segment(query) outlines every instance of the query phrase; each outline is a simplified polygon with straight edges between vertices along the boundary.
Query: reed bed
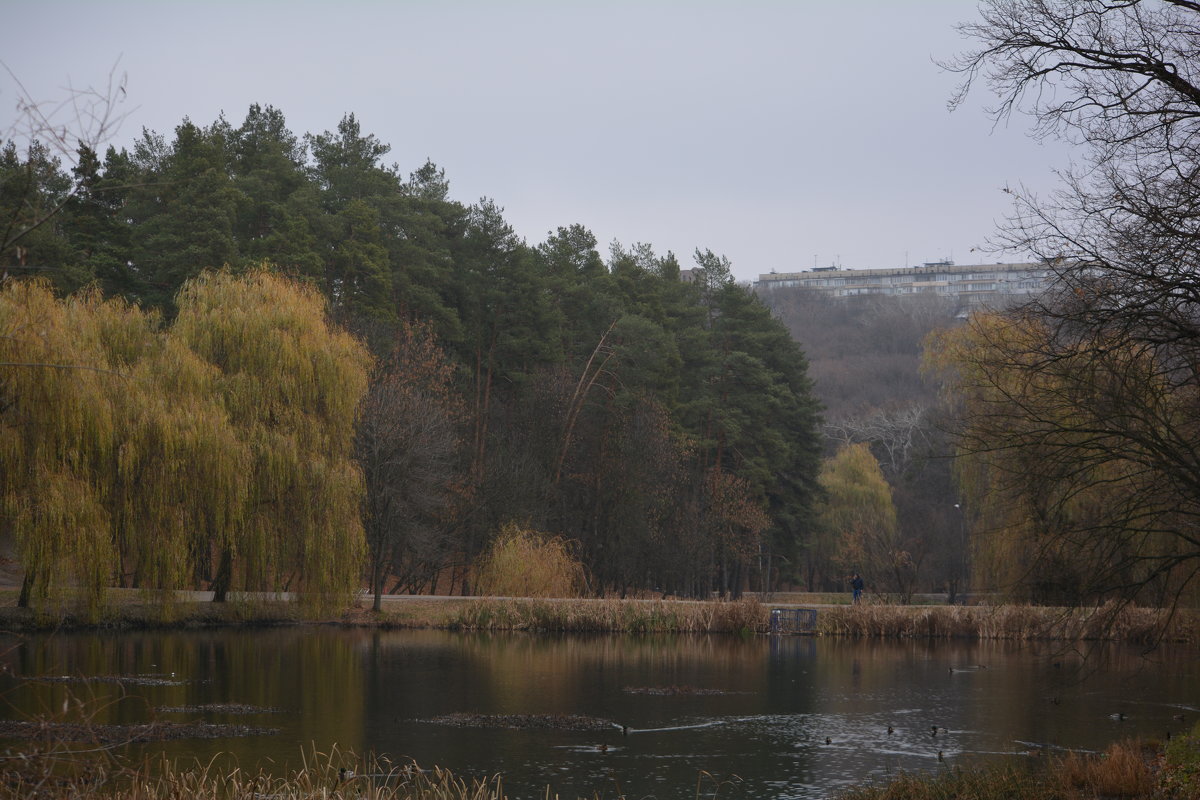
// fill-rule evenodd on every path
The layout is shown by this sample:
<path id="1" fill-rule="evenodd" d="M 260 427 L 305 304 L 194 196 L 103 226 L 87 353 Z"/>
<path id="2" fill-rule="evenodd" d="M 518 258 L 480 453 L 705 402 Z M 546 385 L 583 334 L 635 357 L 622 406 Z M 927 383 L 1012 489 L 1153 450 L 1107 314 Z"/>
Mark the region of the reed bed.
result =
<path id="1" fill-rule="evenodd" d="M 816 635 L 845 637 L 1089 641 L 1122 641 L 1148 645 L 1161 641 L 1200 642 L 1200 615 L 1193 611 L 1175 611 L 1112 604 L 1096 608 L 1076 609 L 1014 605 L 978 606 L 914 606 L 867 604 L 856 606 L 834 606 L 818 608 Z M 457 604 L 452 612 L 427 627 L 492 631 L 659 633 L 763 633 L 769 630 L 770 607 L 754 599 L 731 602 L 650 601 L 646 600 L 535 600 L 482 598 Z"/>
<path id="2" fill-rule="evenodd" d="M 304 755 L 301 766 L 277 777 L 263 770 L 243 770 L 228 757 L 218 757 L 209 762 L 188 765 L 166 760 L 133 768 L 97 759 L 87 760 L 87 769 L 78 769 L 79 761 L 63 750 L 42 757 L 11 760 L 0 772 L 0 800 L 23 798 L 50 800 L 88 797 L 103 800 L 227 800 L 234 798 L 253 798 L 257 800 L 473 800 L 505 800 L 500 776 L 474 780 L 461 779 L 444 769 L 423 770 L 414 763 L 397 764 L 377 757 L 362 759 L 334 747 L 329 753 L 313 752 Z M 62 763 L 68 760 L 77 768 L 63 771 Z"/>
<path id="3" fill-rule="evenodd" d="M 1182 757 L 1178 748 L 1163 750 L 1157 743 L 1127 741 L 1113 744 L 1102 754 L 1068 754 L 1064 757 L 1051 759 L 1036 768 L 1007 766 L 987 769 L 953 769 L 934 775 L 904 774 L 884 784 L 854 789 L 842 794 L 839 800 L 955 800 L 959 798 L 983 800 L 1195 800 L 1200 794 L 1200 741 L 1194 735 L 1178 740 L 1192 749 Z"/>
<path id="4" fill-rule="evenodd" d="M 1113 604 L 1095 608 L 1075 609 L 1018 605 L 974 606 L 905 606 L 864 604 L 820 609 L 816 633 L 834 636 L 946 638 L 968 638 L 1000 640 L 1119 641 L 1146 644 L 1168 641 L 1193 643 L 1199 640 L 1200 627 L 1196 611 L 1180 610 L 1173 613 L 1168 610 Z"/>
<path id="5" fill-rule="evenodd" d="M 135 768 L 123 766 L 119 759 L 94 756 L 82 758 L 54 747 L 42 752 L 4 761 L 0 771 L 0 800 L 23 798 L 50 800 L 87 797 L 102 800 L 229 800 L 233 798 L 268 800 L 507 800 L 500 776 L 471 780 L 462 779 L 443 769 L 423 770 L 413 762 L 399 763 L 376 757 L 361 759 L 335 747 L 326 753 L 314 751 L 304 754 L 301 765 L 278 778 L 262 770 L 243 770 L 229 755 L 187 765 L 164 759 Z M 885 783 L 846 790 L 838 795 L 839 800 L 1092 800 L 1193 800 L 1200 795 L 1200 728 L 1177 739 L 1164 750 L 1158 743 L 1129 741 L 1113 744 L 1105 753 L 1038 759 L 1034 765 L 981 768 L 949 768 L 934 774 L 901 774 Z M 696 789 L 696 798 L 716 796 L 703 780 L 708 773 L 701 773 Z M 545 799 L 557 798 L 550 787 L 545 788 Z"/>
<path id="6" fill-rule="evenodd" d="M 261 600 L 223 603 L 178 601 L 167 611 L 132 596 L 109 607 L 99 621 L 69 616 L 52 620 L 39 619 L 27 609 L 0 607 L 0 627 L 13 631 L 73 628 L 174 628 L 331 623 L 353 626 L 393 628 L 499 631 L 711 634 L 716 633 L 767 633 L 772 605 L 799 606 L 795 603 L 761 603 L 756 596 L 736 601 L 700 601 L 648 599 L 572 599 L 459 597 L 449 598 L 409 597 L 385 601 L 382 614 L 355 607 L 336 617 L 313 619 L 294 603 Z M 935 605 L 904 605 L 870 602 L 859 605 L 809 605 L 818 609 L 816 635 L 851 637 L 1087 641 L 1120 641 L 1150 645 L 1163 641 L 1200 643 L 1200 611 L 1193 609 L 1168 610 L 1118 604 L 1081 609 L 1006 604 L 961 606 Z"/>
<path id="7" fill-rule="evenodd" d="M 447 621 L 447 627 L 463 630 L 522 630 L 544 632 L 686 633 L 690 634 L 727 633 L 747 634 L 766 631 L 769 620 L 769 610 L 756 600 L 729 602 L 707 602 L 650 600 L 569 600 L 482 599 L 460 607 Z"/>

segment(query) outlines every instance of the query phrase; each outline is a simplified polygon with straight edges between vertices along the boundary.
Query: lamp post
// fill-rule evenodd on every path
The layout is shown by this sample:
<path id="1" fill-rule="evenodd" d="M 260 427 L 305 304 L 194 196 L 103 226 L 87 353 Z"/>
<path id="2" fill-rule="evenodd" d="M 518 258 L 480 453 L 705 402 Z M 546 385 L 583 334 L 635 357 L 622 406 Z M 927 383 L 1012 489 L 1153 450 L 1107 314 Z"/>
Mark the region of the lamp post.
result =
<path id="1" fill-rule="evenodd" d="M 954 507 L 956 511 L 960 536 L 959 547 L 959 560 L 956 581 L 952 584 L 955 588 L 950 597 L 951 604 L 955 603 L 957 596 L 961 593 L 965 594 L 967 562 L 965 523 L 965 511 L 960 503 L 955 503 Z M 957 591 L 962 588 L 962 592 Z"/>

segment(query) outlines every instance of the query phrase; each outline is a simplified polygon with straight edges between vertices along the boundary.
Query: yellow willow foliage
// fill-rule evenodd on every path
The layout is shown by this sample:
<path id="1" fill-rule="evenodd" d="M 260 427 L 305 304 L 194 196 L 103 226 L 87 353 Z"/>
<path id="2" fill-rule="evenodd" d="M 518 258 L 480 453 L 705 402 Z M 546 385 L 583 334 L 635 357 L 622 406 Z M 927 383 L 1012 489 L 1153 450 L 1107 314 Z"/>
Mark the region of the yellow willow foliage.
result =
<path id="1" fill-rule="evenodd" d="M 207 275 L 187 287 L 176 326 L 164 331 L 158 317 L 90 290 L 58 301 L 45 283 L 7 281 L 0 287 L 0 526 L 15 537 L 26 574 L 30 604 L 48 608 L 78 590 L 95 612 L 105 586 L 115 582 L 153 591 L 202 585 L 223 553 L 240 560 L 237 574 L 243 588 L 304 590 L 318 604 L 341 601 L 357 584 L 363 547 L 359 517 L 361 478 L 349 455 L 354 412 L 366 384 L 367 353 L 354 339 L 328 325 L 318 295 L 262 271 L 243 277 Z"/>
<path id="2" fill-rule="evenodd" d="M 117 385 L 126 381 L 112 372 L 115 351 L 107 349 L 99 332 L 89 322 L 89 314 L 97 299 L 89 296 L 72 303 L 57 302 L 46 282 L 5 282 L 0 285 L 0 465 L 0 503 L 28 575 L 29 601 L 40 604 L 76 585 L 82 588 L 94 613 L 114 561 L 106 509 L 108 490 L 106 473 L 115 442 Z M 119 331 L 129 323 L 117 312 L 111 321 Z"/>
<path id="3" fill-rule="evenodd" d="M 38 463 L 69 460 L 81 464 L 84 460 L 101 461 L 106 458 L 113 440 L 114 418 L 111 393 L 107 387 L 114 377 L 93 369 L 73 369 L 77 364 L 107 369 L 110 365 L 94 336 L 80 335 L 78 308 L 74 314 L 54 298 L 47 283 L 7 281 L 0 289 L 0 400 L 0 409 L 17 415 L 22 423 L 15 426 L 17 437 L 9 441 L 20 450 L 4 452 L 5 480 L 25 480 Z"/>
<path id="4" fill-rule="evenodd" d="M 94 614 L 104 587 L 115 581 L 151 589 L 175 589 L 189 586 L 206 553 L 206 537 L 226 537 L 244 511 L 246 448 L 229 425 L 223 406 L 212 395 L 216 370 L 162 334 L 158 317 L 90 290 L 60 301 L 41 282 L 9 282 L 0 289 L 0 362 L 0 454 L 3 458 L 3 503 L 27 573 L 30 604 L 44 608 L 78 589 Z"/>
<path id="5" fill-rule="evenodd" d="M 825 496 L 818 509 L 818 523 L 824 534 L 823 539 L 832 550 L 829 555 L 842 569 L 874 573 L 877 579 L 886 570 L 897 545 L 897 517 L 889 485 L 867 443 L 859 443 L 842 448 L 822 465 L 819 481 Z"/>
<path id="6" fill-rule="evenodd" d="M 57 471 L 39 464 L 30 477 L 41 487 L 39 491 L 26 493 L 7 504 L 17 536 L 19 553 L 26 568 L 32 605 L 42 610 L 76 592 L 80 594 L 91 616 L 95 617 L 101 607 L 103 590 L 111 576 L 113 557 L 109 516 L 95 486 L 64 468 Z"/>
<path id="7" fill-rule="evenodd" d="M 554 537 L 535 531 L 523 529 L 513 523 L 507 523 L 501 530 L 479 563 L 475 586 L 479 594 L 518 597 L 578 597 L 584 582 L 583 567 L 570 551 L 568 543 L 560 537 Z"/>
<path id="8" fill-rule="evenodd" d="M 1194 437 L 1193 391 L 1168 388 L 1167 371 L 1151 349 L 1130 340 L 1115 342 L 1096 340 L 1073 344 L 1053 341 L 1052 332 L 1039 319 L 978 314 L 965 327 L 934 333 L 926 344 L 926 368 L 938 372 L 947 396 L 959 406 L 962 422 L 954 471 L 974 520 L 972 540 L 975 585 L 980 589 L 1007 590 L 1051 579 L 1073 578 L 1082 586 L 1096 570 L 1122 560 L 1159 562 L 1174 555 L 1180 543 L 1169 533 L 1178 496 L 1154 465 L 1156 444 L 1178 435 Z M 1122 580 L 1138 580 L 1132 572 Z"/>
<path id="9" fill-rule="evenodd" d="M 127 433 L 118 448 L 113 503 L 118 523 L 116 531 L 122 557 L 122 576 L 147 589 L 175 589 L 192 585 L 197 572 L 207 573 L 212 549 L 229 545 L 240 528 L 247 496 L 245 476 L 250 463 L 250 449 L 233 427 L 215 390 L 216 370 L 170 338 L 151 356 L 142 361 L 134 373 L 136 390 L 126 396 L 123 419 Z"/>
<path id="10" fill-rule="evenodd" d="M 964 421 L 954 466 L 955 477 L 971 514 L 970 535 L 974 585 L 977 589 L 995 591 L 1012 589 L 1027 580 L 1034 563 L 1052 554 L 1040 551 L 1036 543 L 1041 525 L 1032 506 L 1022 500 L 1019 484 L 1019 470 L 1010 453 L 996 447 L 996 426 L 1016 434 L 1030 423 L 1018 411 L 1023 403 L 1040 395 L 1051 396 L 1056 390 L 1047 372 L 1037 369 L 1039 344 L 1050 334 L 1041 322 L 1026 317 L 1018 321 L 995 314 L 976 313 L 965 327 L 932 332 L 925 345 L 925 370 L 939 374 L 946 397 L 958 406 Z"/>
<path id="11" fill-rule="evenodd" d="M 186 284 L 178 298 L 179 313 L 171 333 L 218 371 L 214 384 L 240 440 L 250 448 L 250 466 L 245 475 L 247 511 L 236 539 L 228 543 L 228 552 L 237 562 L 236 577 L 244 589 L 300 590 L 314 604 L 327 605 L 345 600 L 358 585 L 365 547 L 360 515 L 362 477 L 351 457 L 355 410 L 366 389 L 371 358 L 359 341 L 328 323 L 324 301 L 315 290 L 274 275 L 263 268 L 238 277 L 226 272 L 208 272 Z"/>

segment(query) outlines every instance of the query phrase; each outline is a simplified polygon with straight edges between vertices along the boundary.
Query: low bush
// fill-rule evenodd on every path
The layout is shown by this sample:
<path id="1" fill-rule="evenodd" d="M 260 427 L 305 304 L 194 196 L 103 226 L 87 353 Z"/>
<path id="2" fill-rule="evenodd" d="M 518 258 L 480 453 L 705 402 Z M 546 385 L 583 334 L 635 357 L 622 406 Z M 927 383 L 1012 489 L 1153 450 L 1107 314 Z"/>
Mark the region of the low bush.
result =
<path id="1" fill-rule="evenodd" d="M 525 529 L 511 523 L 504 526 L 478 565 L 475 588 L 482 594 L 507 597 L 578 597 L 584 585 L 584 571 L 581 563 L 573 553 L 569 542 L 563 538 Z"/>

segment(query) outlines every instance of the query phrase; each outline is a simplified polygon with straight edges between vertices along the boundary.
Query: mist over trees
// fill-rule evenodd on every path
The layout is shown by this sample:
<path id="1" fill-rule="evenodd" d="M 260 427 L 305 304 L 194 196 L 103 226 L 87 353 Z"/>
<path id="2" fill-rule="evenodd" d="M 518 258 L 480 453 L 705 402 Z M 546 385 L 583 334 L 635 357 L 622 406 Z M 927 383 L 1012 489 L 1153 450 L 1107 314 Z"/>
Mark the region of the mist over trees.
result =
<path id="1" fill-rule="evenodd" d="M 915 592 L 946 591 L 953 601 L 965 589 L 968 563 L 962 509 L 952 471 L 953 449 L 946 433 L 944 402 L 938 385 L 921 371 L 927 338 L 932 332 L 960 325 L 965 311 L 956 299 L 927 293 L 909 296 L 861 295 L 838 298 L 795 287 L 769 289 L 762 297 L 805 350 L 815 394 L 823 407 L 825 502 L 818 507 L 821 521 L 805 552 L 806 585 L 823 590 L 845 590 L 846 576 L 855 570 L 863 573 L 870 589 L 908 599 Z M 886 553 L 873 548 L 870 561 L 847 558 L 850 539 L 863 540 L 866 529 L 854 522 L 861 509 L 839 507 L 860 502 L 828 489 L 831 479 L 846 487 L 845 462 L 853 453 L 858 470 L 879 472 L 884 485 L 874 488 L 894 519 L 890 524 Z"/>
<path id="2" fill-rule="evenodd" d="M 85 413 L 107 415 L 69 445 L 95 460 L 81 476 L 75 463 L 56 485 L 65 503 L 58 515 L 5 515 L 7 531 L 32 544 L 36 530 L 92 531 L 87 537 L 22 552 L 32 563 L 30 597 L 50 598 L 65 585 L 211 588 L 220 596 L 240 588 L 292 588 L 327 596 L 342 590 L 305 566 L 314 558 L 378 591 L 470 591 L 480 557 L 508 525 L 561 537 L 583 568 L 586 593 L 652 591 L 694 596 L 771 588 L 798 575 L 814 512 L 820 457 L 819 411 L 803 351 L 757 297 L 733 281 L 727 259 L 697 248 L 695 281 L 684 281 L 676 255 L 613 242 L 604 253 L 584 225 L 562 226 L 533 246 L 516 235 L 494 200 L 458 203 L 442 168 L 427 162 L 406 175 L 384 161 L 389 149 L 348 114 L 332 131 L 298 137 L 278 109 L 254 105 L 240 124 L 182 122 L 169 137 L 145 130 L 130 149 L 80 147 L 69 177 L 52 150 L 5 143 L 0 151 L 0 213 L 26 231 L 0 251 L 5 293 L 33 292 L 46 320 L 84 313 L 133 321 L 62 324 L 63 350 L 42 354 L 34 323 L 21 321 L 33 299 L 10 300 L 2 326 L 6 365 L 0 368 L 0 428 L 6 438 L 5 494 L 9 510 L 42 502 L 36 470 L 64 470 L 64 465 L 10 469 L 48 451 L 31 437 L 35 401 L 65 381 L 109 399 Z M 112 428 L 145 419 L 156 402 L 174 426 L 181 408 L 210 431 L 154 457 L 152 429 L 126 435 L 131 445 L 115 455 Z M 141 458 L 195 460 L 200 472 L 147 498 L 138 498 L 134 451 Z M 180 541 L 158 552 L 138 537 L 143 527 L 168 518 Z M 58 211 L 31 228 L 26 223 L 58 204 Z M 95 328 L 92 345 L 71 341 Z M 95 574 L 64 576 L 85 563 Z M 78 558 L 84 545 L 104 558 Z"/>

